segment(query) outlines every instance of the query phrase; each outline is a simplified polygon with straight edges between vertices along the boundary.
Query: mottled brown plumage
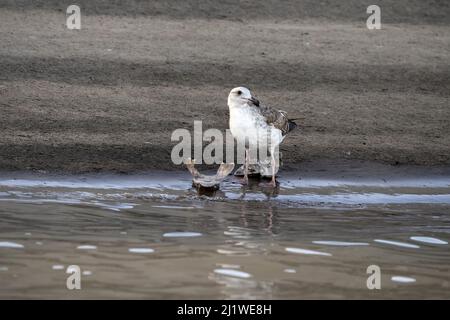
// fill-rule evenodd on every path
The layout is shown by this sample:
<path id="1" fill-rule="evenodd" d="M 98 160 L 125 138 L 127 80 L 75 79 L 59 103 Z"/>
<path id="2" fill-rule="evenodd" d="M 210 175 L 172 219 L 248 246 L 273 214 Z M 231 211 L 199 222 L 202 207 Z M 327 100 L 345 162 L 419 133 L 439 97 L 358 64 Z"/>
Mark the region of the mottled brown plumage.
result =
<path id="1" fill-rule="evenodd" d="M 252 102 L 251 100 L 251 104 L 259 110 L 266 120 L 267 124 L 272 125 L 276 128 L 282 131 L 283 136 L 297 127 L 297 124 L 293 121 L 288 119 L 286 111 L 278 110 L 263 105 L 256 99 L 254 97 Z"/>

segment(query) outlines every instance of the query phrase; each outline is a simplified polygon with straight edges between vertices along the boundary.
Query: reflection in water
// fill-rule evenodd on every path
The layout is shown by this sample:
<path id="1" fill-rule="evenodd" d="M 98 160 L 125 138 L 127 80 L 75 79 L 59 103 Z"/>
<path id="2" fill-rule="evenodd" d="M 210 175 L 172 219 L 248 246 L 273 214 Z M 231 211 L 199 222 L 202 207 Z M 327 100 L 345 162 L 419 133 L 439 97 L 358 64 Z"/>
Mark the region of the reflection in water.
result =
<path id="1" fill-rule="evenodd" d="M 331 256 L 331 254 L 326 252 L 322 252 L 313 250 L 298 248 L 287 247 L 285 250 L 288 252 L 292 253 L 308 255 L 314 255 L 327 256 Z"/>
<path id="2" fill-rule="evenodd" d="M 416 279 L 410 277 L 399 276 L 395 276 L 391 277 L 391 279 L 393 282 L 407 283 L 411 283 L 416 282 Z"/>
<path id="3" fill-rule="evenodd" d="M 244 227 L 234 226 L 227 226 L 225 231 L 222 233 L 229 239 L 226 239 L 224 244 L 220 245 L 216 252 L 226 255 L 237 255 L 241 256 L 245 255 L 262 254 L 268 251 L 272 239 L 270 229 L 266 228 L 261 229 L 257 228 L 254 229 L 250 227 L 252 223 L 249 222 L 247 217 L 241 215 L 241 222 Z M 264 220 L 265 216 L 260 214 L 260 220 Z"/>
<path id="4" fill-rule="evenodd" d="M 221 198 L 225 198 L 225 193 L 219 189 L 203 188 L 192 188 L 190 194 L 194 195 L 194 194 L 201 197 L 206 197 Z"/>
<path id="5" fill-rule="evenodd" d="M 21 244 L 12 242 L 4 241 L 5 242 L 0 242 L 0 248 L 23 248 L 25 247 Z"/>
<path id="6" fill-rule="evenodd" d="M 153 253 L 154 251 L 153 249 L 149 248 L 129 248 L 128 251 L 132 253 Z"/>
<path id="7" fill-rule="evenodd" d="M 257 281 L 251 278 L 251 275 L 241 271 L 224 269 L 217 269 L 207 277 L 216 283 L 220 286 L 220 292 L 223 297 L 230 300 L 253 299 L 271 299 L 272 295 L 273 283 L 265 281 Z"/>
<path id="8" fill-rule="evenodd" d="M 78 248 L 76 249 L 83 250 L 96 250 L 97 248 L 97 246 L 91 245 L 81 245 L 76 247 Z"/>
<path id="9" fill-rule="evenodd" d="M 202 234 L 197 232 L 169 232 L 163 234 L 163 237 L 172 238 L 178 238 L 193 237 L 197 237 L 202 236 Z"/>
<path id="10" fill-rule="evenodd" d="M 369 243 L 363 242 L 355 242 L 337 241 L 313 241 L 314 244 L 326 245 L 333 246 L 365 246 L 369 245 Z"/>
<path id="11" fill-rule="evenodd" d="M 294 298 L 371 298 L 373 293 L 366 288 L 368 264 L 380 264 L 386 281 L 382 283 L 383 298 L 450 298 L 448 266 L 450 262 L 448 243 L 450 232 L 450 204 L 445 202 L 450 193 L 442 183 L 435 189 L 403 189 L 372 187 L 331 187 L 301 188 L 283 181 L 278 188 L 266 187 L 260 182 L 253 181 L 246 187 L 232 181 L 223 185 L 223 189 L 209 196 L 200 195 L 190 188 L 189 180 L 183 181 L 181 185 L 171 181 L 166 189 L 161 183 L 149 182 L 152 187 L 144 188 L 144 180 L 137 183 L 127 180 L 127 188 L 123 190 L 115 186 L 119 180 L 110 181 L 66 180 L 51 183 L 49 188 L 36 183 L 30 186 L 22 178 L 20 187 L 14 187 L 12 178 L 3 186 L 0 180 L 0 298 L 72 298 L 73 294 L 65 288 L 65 267 L 75 264 L 81 266 L 83 287 L 76 298 L 156 298 L 160 299 L 187 298 L 247 299 Z M 408 195 L 401 199 L 418 199 L 410 195 L 427 195 L 419 200 L 432 199 L 429 203 L 397 202 L 402 193 Z M 366 203 L 359 203 L 362 194 L 377 194 Z"/>
<path id="12" fill-rule="evenodd" d="M 257 192 L 265 195 L 268 200 L 272 198 L 276 198 L 280 191 L 280 187 L 279 183 L 274 187 L 268 182 L 264 179 L 254 178 L 249 178 L 247 185 L 241 185 L 240 192 L 241 196 L 240 197 L 241 200 L 245 199 L 247 194 Z"/>
<path id="13" fill-rule="evenodd" d="M 223 269 L 216 269 L 215 268 L 214 273 L 222 275 L 240 278 L 248 278 L 252 277 L 250 274 L 242 271 L 230 269 L 221 268 Z"/>
<path id="14" fill-rule="evenodd" d="M 295 269 L 291 269 L 287 268 L 288 269 L 284 269 L 284 272 L 289 273 L 296 273 L 296 270 Z"/>
<path id="15" fill-rule="evenodd" d="M 408 248 L 412 248 L 416 249 L 420 248 L 420 246 L 412 244 L 396 241 L 387 240 L 379 239 L 375 239 L 374 242 L 391 245 L 401 247 Z"/>
<path id="16" fill-rule="evenodd" d="M 448 244 L 448 242 L 443 240 L 431 237 L 413 236 L 409 238 L 415 241 L 430 244 L 444 245 Z"/>
<path id="17" fill-rule="evenodd" d="M 64 266 L 62 265 L 53 265 L 52 268 L 54 270 L 64 270 Z"/>

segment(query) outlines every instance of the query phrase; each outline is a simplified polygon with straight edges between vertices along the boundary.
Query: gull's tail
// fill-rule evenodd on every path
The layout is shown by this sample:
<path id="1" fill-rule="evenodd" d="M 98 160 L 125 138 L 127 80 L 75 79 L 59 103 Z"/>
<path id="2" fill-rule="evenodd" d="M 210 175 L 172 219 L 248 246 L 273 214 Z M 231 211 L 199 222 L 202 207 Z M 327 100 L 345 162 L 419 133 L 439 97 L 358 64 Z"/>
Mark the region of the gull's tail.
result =
<path id="1" fill-rule="evenodd" d="M 298 127 L 297 123 L 292 120 L 294 120 L 298 120 L 296 119 L 290 120 L 292 119 L 288 119 L 288 128 L 287 132 L 289 132 L 293 130 L 297 127 Z"/>

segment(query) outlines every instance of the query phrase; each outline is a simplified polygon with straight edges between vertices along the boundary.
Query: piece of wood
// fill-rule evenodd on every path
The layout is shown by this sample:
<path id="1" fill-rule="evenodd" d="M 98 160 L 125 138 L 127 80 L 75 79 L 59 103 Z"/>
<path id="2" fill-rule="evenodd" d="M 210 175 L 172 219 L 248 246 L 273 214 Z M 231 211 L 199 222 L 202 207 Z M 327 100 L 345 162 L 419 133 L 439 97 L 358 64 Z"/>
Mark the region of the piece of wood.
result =
<path id="1" fill-rule="evenodd" d="M 193 185 L 198 188 L 215 189 L 219 189 L 220 183 L 231 173 L 234 168 L 234 163 L 222 163 L 218 169 L 217 173 L 214 175 L 209 175 L 201 174 L 195 167 L 195 160 L 188 159 L 184 162 L 187 168 L 193 177 Z"/>

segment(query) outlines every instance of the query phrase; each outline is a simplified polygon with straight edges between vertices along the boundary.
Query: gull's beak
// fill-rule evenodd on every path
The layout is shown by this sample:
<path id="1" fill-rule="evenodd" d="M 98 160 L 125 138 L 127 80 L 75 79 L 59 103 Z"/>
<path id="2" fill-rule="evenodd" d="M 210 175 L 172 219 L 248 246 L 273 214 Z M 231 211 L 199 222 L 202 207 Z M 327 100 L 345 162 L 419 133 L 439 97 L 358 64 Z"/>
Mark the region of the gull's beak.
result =
<path id="1" fill-rule="evenodd" d="M 250 99 L 248 99 L 250 102 L 256 106 L 259 106 L 260 104 L 259 100 L 252 96 Z"/>

